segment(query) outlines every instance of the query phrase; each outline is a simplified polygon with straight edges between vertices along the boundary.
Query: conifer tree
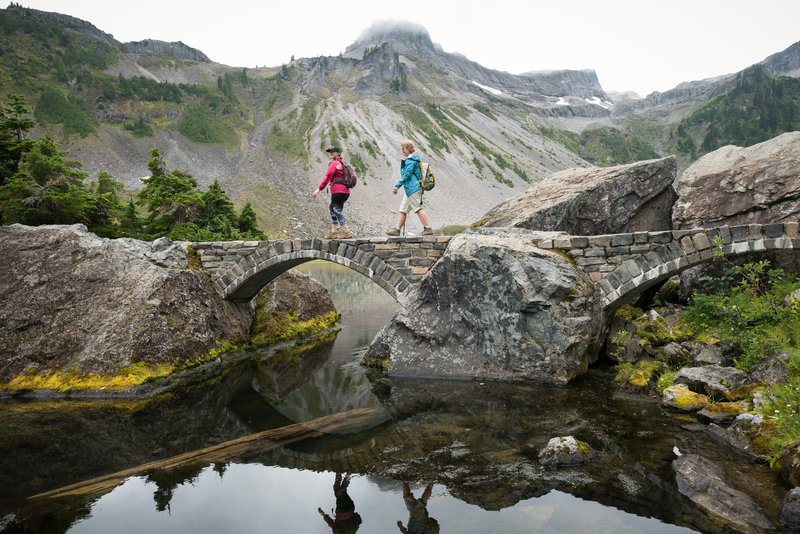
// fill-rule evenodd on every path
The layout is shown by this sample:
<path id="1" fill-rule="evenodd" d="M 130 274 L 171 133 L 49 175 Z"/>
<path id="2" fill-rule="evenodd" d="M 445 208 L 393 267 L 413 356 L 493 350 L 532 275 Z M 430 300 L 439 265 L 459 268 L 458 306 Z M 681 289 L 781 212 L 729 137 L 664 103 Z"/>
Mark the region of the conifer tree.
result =
<path id="1" fill-rule="evenodd" d="M 175 169 L 167 172 L 165 163 L 158 149 L 154 147 L 151 151 L 148 167 L 151 173 L 150 177 L 141 179 L 145 186 L 138 194 L 138 203 L 144 205 L 150 213 L 147 219 L 147 230 L 154 235 L 168 235 L 174 226 L 195 220 L 202 210 L 203 202 L 197 189 L 197 181 L 191 174 Z"/>

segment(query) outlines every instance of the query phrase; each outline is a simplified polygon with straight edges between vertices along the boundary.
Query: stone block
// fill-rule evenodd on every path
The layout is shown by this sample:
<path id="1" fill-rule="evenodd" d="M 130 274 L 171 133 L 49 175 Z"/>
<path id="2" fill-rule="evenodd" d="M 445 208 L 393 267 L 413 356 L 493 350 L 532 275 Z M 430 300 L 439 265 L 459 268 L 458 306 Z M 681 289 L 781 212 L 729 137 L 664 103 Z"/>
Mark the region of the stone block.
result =
<path id="1" fill-rule="evenodd" d="M 752 250 L 755 251 L 762 251 L 766 249 L 765 240 L 762 238 L 758 238 L 760 239 L 755 239 L 752 243 Z"/>
<path id="2" fill-rule="evenodd" d="M 542 249 L 550 249 L 554 248 L 554 246 L 553 239 L 543 239 L 545 240 L 541 240 L 536 243 L 536 246 Z"/>
<path id="3" fill-rule="evenodd" d="M 572 239 L 568 237 L 560 237 L 552 240 L 553 244 L 553 248 L 563 249 L 567 249 L 571 248 L 572 244 Z"/>
<path id="4" fill-rule="evenodd" d="M 588 240 L 589 246 L 594 247 L 605 247 L 611 245 L 612 235 L 599 235 L 597 236 L 588 236 Z"/>
<path id="5" fill-rule="evenodd" d="M 637 262 L 632 259 L 628 259 L 623 264 L 623 268 L 626 269 L 631 276 L 631 278 L 638 276 L 643 272 Z"/>
<path id="6" fill-rule="evenodd" d="M 582 267 L 585 266 L 606 264 L 606 259 L 602 257 L 581 257 L 576 259 L 576 264 Z"/>
<path id="7" fill-rule="evenodd" d="M 630 247 L 630 252 L 633 254 L 641 254 L 649 252 L 651 249 L 651 245 L 649 244 L 640 244 L 636 245 L 636 244 Z"/>
<path id="8" fill-rule="evenodd" d="M 649 235 L 648 232 L 634 232 L 633 234 L 633 238 L 634 244 L 639 244 L 648 243 L 649 239 Z"/>
<path id="9" fill-rule="evenodd" d="M 699 251 L 711 248 L 711 243 L 705 233 L 701 232 L 702 233 L 693 234 L 691 237 L 694 248 Z"/>
<path id="10" fill-rule="evenodd" d="M 605 248 L 588 248 L 582 251 L 585 257 L 605 257 L 606 253 Z"/>
<path id="11" fill-rule="evenodd" d="M 738 226 L 729 227 L 730 232 L 734 243 L 742 242 L 747 240 L 748 235 L 747 234 L 747 227 L 740 225 Z"/>
<path id="12" fill-rule="evenodd" d="M 784 234 L 784 228 L 783 224 L 768 224 L 763 226 L 764 238 L 781 238 Z"/>
<path id="13" fill-rule="evenodd" d="M 588 237 L 580 236 L 572 238 L 572 243 L 571 248 L 584 248 L 588 247 L 589 243 Z"/>
<path id="14" fill-rule="evenodd" d="M 612 236 L 611 242 L 611 246 L 614 247 L 624 246 L 628 246 L 632 245 L 634 241 L 633 234 L 616 234 Z"/>
<path id="15" fill-rule="evenodd" d="M 409 261 L 409 265 L 413 267 L 424 267 L 426 273 L 433 264 L 434 260 L 427 258 L 411 258 Z"/>
<path id="16" fill-rule="evenodd" d="M 687 235 L 679 239 L 680 245 L 686 256 L 695 252 L 695 250 L 692 239 L 691 235 Z"/>
<path id="17" fill-rule="evenodd" d="M 617 276 L 616 275 L 616 271 L 612 273 L 608 274 L 605 278 L 612 286 L 615 290 L 621 286 L 621 282 Z"/>
<path id="18" fill-rule="evenodd" d="M 630 246 L 618 246 L 616 247 L 608 247 L 604 250 L 606 250 L 606 255 L 609 256 L 623 254 L 630 254 Z"/>
<path id="19" fill-rule="evenodd" d="M 666 263 L 674 258 L 668 246 L 659 246 L 655 251 L 662 263 Z"/>
<path id="20" fill-rule="evenodd" d="M 763 226 L 760 224 L 751 224 L 747 226 L 748 230 L 748 235 L 751 240 L 756 239 L 762 238 L 764 235 L 763 230 Z"/>
<path id="21" fill-rule="evenodd" d="M 634 259 L 634 260 L 640 269 L 642 273 L 645 273 L 650 270 L 653 266 L 649 265 L 649 264 L 644 256 L 639 256 L 635 258 Z"/>
<path id="22" fill-rule="evenodd" d="M 610 282 L 606 279 L 601 279 L 597 280 L 594 280 L 604 293 L 607 294 L 612 293 L 615 289 Z"/>
<path id="23" fill-rule="evenodd" d="M 800 231 L 800 222 L 789 222 L 784 224 L 785 235 L 790 238 L 797 238 Z"/>
<path id="24" fill-rule="evenodd" d="M 673 240 L 672 231 L 660 231 L 656 232 L 652 232 L 648 233 L 648 241 L 651 243 L 655 243 L 662 244 L 670 242 Z"/>

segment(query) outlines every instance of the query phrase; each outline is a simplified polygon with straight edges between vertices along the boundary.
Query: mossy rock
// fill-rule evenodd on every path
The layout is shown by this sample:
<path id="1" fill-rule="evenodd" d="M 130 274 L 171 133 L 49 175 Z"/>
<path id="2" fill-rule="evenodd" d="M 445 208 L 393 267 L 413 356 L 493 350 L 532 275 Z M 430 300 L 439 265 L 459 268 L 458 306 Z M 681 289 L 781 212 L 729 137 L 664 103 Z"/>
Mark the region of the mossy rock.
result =
<path id="1" fill-rule="evenodd" d="M 666 389 L 663 394 L 662 405 L 687 412 L 695 412 L 704 408 L 709 404 L 709 400 L 707 396 L 693 392 L 685 384 L 676 384 Z"/>
<path id="2" fill-rule="evenodd" d="M 629 304 L 625 304 L 618 309 L 615 313 L 615 317 L 618 317 L 627 321 L 633 321 L 638 318 L 645 314 L 644 313 L 643 310 Z"/>
<path id="3" fill-rule="evenodd" d="M 708 405 L 698 412 L 698 416 L 708 421 L 720 424 L 728 424 L 744 411 L 741 405 L 735 403 L 725 402 L 717 402 Z"/>
<path id="4" fill-rule="evenodd" d="M 725 395 L 726 400 L 734 402 L 743 400 L 752 401 L 753 395 L 756 391 L 764 389 L 764 384 L 747 384 L 728 390 Z"/>
<path id="5" fill-rule="evenodd" d="M 800 486 L 800 441 L 796 441 L 783 447 L 781 450 L 770 463 L 771 468 L 779 473 L 779 475 L 790 483 L 795 486 Z"/>
<path id="6" fill-rule="evenodd" d="M 664 363 L 653 360 L 644 360 L 633 364 L 621 364 L 617 366 L 617 374 L 615 381 L 619 384 L 628 389 L 637 390 L 643 390 L 649 388 L 656 381 L 658 374 L 664 367 Z"/>

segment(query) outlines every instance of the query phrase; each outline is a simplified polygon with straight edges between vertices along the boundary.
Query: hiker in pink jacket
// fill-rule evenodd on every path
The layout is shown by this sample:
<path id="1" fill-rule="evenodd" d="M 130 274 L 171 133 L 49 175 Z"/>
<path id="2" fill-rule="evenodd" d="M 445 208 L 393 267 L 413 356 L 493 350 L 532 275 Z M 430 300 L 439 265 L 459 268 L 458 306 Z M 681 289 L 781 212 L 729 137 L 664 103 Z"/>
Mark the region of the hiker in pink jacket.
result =
<path id="1" fill-rule="evenodd" d="M 338 237 L 343 239 L 352 238 L 352 234 L 349 229 L 345 218 L 343 214 L 343 206 L 350 195 L 350 191 L 348 187 L 342 183 L 344 176 L 344 169 L 342 161 L 341 150 L 337 147 L 331 147 L 326 150 L 331 160 L 324 180 L 312 194 L 315 198 L 320 191 L 330 184 L 331 201 L 329 207 L 331 222 L 331 231 L 323 238 L 328 239 L 334 239 Z M 338 236 L 337 229 L 337 225 L 341 227 L 343 233 Z"/>

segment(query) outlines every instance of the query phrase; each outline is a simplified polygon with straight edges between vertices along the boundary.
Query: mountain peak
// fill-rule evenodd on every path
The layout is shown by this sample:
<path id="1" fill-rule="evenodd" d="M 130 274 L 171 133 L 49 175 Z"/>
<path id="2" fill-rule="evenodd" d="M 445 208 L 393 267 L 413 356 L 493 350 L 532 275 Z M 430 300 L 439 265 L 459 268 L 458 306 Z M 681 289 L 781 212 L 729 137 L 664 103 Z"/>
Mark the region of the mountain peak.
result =
<path id="1" fill-rule="evenodd" d="M 346 51 L 350 51 L 354 49 L 372 45 L 379 45 L 385 42 L 389 42 L 403 45 L 409 48 L 435 50 L 435 46 L 432 42 L 429 34 L 425 27 L 420 24 L 408 21 L 396 20 L 385 20 L 375 22 L 360 35 L 355 42 L 348 47 Z"/>

